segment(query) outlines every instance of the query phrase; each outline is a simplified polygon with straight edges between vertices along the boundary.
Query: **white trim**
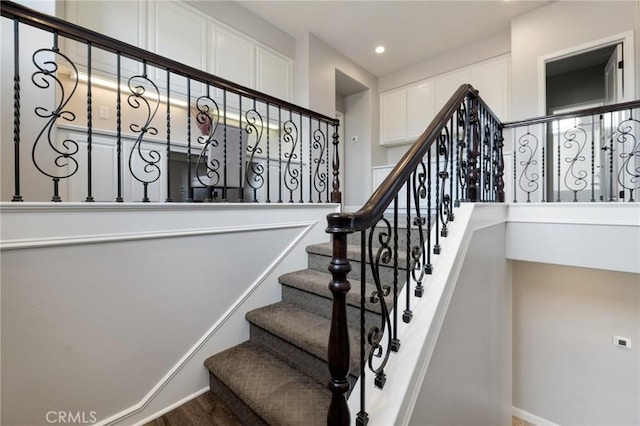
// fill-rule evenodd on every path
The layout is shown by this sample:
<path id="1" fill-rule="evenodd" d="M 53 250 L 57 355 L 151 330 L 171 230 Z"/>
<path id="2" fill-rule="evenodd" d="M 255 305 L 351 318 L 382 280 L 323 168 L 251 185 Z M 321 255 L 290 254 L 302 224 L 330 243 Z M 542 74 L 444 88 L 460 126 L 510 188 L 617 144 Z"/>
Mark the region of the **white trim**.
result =
<path id="1" fill-rule="evenodd" d="M 155 239 L 197 236 L 221 234 L 249 232 L 294 228 L 315 225 L 319 221 L 306 221 L 302 222 L 262 225 L 255 225 L 251 226 L 247 225 L 216 228 L 192 229 L 179 229 L 167 231 L 149 232 L 119 233 L 66 238 L 62 237 L 10 240 L 0 242 L 0 251 L 33 248 L 68 246 L 72 245 L 93 244 Z"/>
<path id="2" fill-rule="evenodd" d="M 136 423 L 133 425 L 138 426 L 143 425 L 152 421 L 156 419 L 186 403 L 202 395 L 210 390 L 210 386 L 208 386 L 174 403 L 149 416 L 143 420 Z"/>
<path id="3" fill-rule="evenodd" d="M 608 36 L 603 38 L 567 48 L 562 50 L 544 55 L 538 57 L 538 114 L 542 116 L 546 115 L 546 62 L 565 58 L 599 48 L 619 43 L 623 43 L 624 71 L 623 77 L 625 86 L 624 99 L 617 102 L 629 101 L 635 99 L 635 49 L 634 32 L 632 30 Z"/>
<path id="4" fill-rule="evenodd" d="M 530 413 L 514 406 L 512 406 L 512 415 L 521 419 L 536 426 L 559 426 L 559 425 L 543 418 Z"/>
<path id="5" fill-rule="evenodd" d="M 139 403 L 95 424 L 98 426 L 113 425 L 140 412 L 146 408 L 149 404 L 180 371 L 191 359 L 249 298 L 266 279 L 303 239 L 310 231 L 314 225 L 309 225 L 296 237 L 264 271 L 229 308 L 185 354 L 149 392 L 143 398 Z"/>

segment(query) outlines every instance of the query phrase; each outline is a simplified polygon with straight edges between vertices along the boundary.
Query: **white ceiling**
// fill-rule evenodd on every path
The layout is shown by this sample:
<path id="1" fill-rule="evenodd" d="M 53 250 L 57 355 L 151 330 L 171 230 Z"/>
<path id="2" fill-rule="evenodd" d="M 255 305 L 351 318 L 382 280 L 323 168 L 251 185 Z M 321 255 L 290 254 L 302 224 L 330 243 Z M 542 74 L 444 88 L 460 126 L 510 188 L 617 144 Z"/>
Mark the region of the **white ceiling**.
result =
<path id="1" fill-rule="evenodd" d="M 295 37 L 310 32 L 376 76 L 382 76 L 480 39 L 508 30 L 512 18 L 549 3 L 549 0 L 521 0 L 412 1 L 302 1 L 238 0 L 238 4 Z M 383 55 L 374 54 L 374 48 L 380 44 L 387 48 Z"/>

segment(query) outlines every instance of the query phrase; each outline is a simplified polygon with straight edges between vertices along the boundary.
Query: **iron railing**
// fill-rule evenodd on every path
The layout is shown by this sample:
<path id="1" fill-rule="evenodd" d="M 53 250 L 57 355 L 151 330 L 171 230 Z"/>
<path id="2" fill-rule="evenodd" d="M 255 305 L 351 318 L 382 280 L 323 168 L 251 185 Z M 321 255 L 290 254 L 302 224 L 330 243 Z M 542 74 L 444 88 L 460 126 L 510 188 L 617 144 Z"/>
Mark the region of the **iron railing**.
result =
<path id="1" fill-rule="evenodd" d="M 441 253 L 441 238 L 446 238 L 451 224 L 455 218 L 454 208 L 462 202 L 504 202 L 502 125 L 471 85 L 462 85 L 456 92 L 362 208 L 354 213 L 339 213 L 328 215 L 328 231 L 333 237 L 333 255 L 329 268 L 332 275 L 330 289 L 333 295 L 333 310 L 328 353 L 332 399 L 328 414 L 328 425 L 350 425 L 350 415 L 346 399 L 349 388 L 348 378 L 350 361 L 346 298 L 351 286 L 348 277 L 351 267 L 347 252 L 349 234 L 360 233 L 360 320 L 360 409 L 355 423 L 362 425 L 367 424 L 368 416 L 365 405 L 366 377 L 372 373 L 375 386 L 382 389 L 386 381 L 385 367 L 392 360 L 392 353 L 399 350 L 401 342 L 398 336 L 398 316 L 402 311 L 402 320 L 407 323 L 412 320 L 412 297 L 423 297 L 425 278 L 433 272 L 432 257 Z M 407 290 L 405 301 L 397 300 L 402 284 L 417 283 L 412 292 Z M 367 312 L 380 311 L 379 319 L 373 320 Z M 367 288 L 374 288 L 373 292 L 365 295 Z"/>
<path id="2" fill-rule="evenodd" d="M 599 202 L 636 201 L 637 191 L 640 187 L 640 100 L 580 110 L 568 113 L 551 115 L 504 124 L 505 134 L 512 138 L 512 202 Z"/>
<path id="3" fill-rule="evenodd" d="M 1 11 L 4 25 L 13 27 L 13 52 L 3 51 L 3 55 L 13 61 L 13 135 L 3 128 L 3 140 L 13 139 L 13 170 L 2 178 L 14 180 L 12 188 L 3 187 L 2 200 L 23 201 L 181 201 L 340 202 L 338 140 L 338 120 L 334 119 L 62 20 L 3 0 Z M 109 97 L 109 106 L 98 112 L 95 99 L 98 94 Z M 116 115 L 108 126 L 97 126 L 98 118 L 106 119 L 111 109 Z M 50 40 L 27 51 L 34 39 Z M 3 50 L 12 42 L 4 39 Z M 82 61 L 73 60 L 82 51 Z"/>

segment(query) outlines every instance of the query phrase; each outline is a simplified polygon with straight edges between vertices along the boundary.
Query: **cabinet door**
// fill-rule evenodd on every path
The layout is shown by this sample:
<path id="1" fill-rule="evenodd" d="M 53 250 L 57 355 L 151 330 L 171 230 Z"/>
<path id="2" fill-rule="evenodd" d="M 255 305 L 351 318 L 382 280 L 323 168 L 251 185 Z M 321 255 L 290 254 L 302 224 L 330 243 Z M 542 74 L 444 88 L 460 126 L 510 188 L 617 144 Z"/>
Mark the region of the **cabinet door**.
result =
<path id="1" fill-rule="evenodd" d="M 440 110 L 451 97 L 459 87 L 461 85 L 465 83 L 469 83 L 470 73 L 468 69 L 453 72 L 435 79 L 435 110 L 437 114 Z"/>
<path id="2" fill-rule="evenodd" d="M 135 46 L 146 48 L 145 36 L 146 30 L 146 5 L 144 1 L 136 0 L 132 1 L 65 1 L 65 19 L 71 22 Z M 96 48 L 92 48 L 92 68 L 112 75 L 116 75 L 116 54 Z M 87 45 L 80 43 L 66 40 L 66 50 L 71 60 L 82 67 L 87 65 Z M 140 63 L 123 57 L 121 63 L 121 70 L 123 78 L 139 73 L 141 69 Z"/>
<path id="3" fill-rule="evenodd" d="M 150 50 L 160 55 L 204 71 L 208 64 L 208 22 L 186 4 L 179 2 L 153 1 L 150 5 L 149 18 L 149 32 Z M 171 79 L 171 90 L 177 92 L 186 93 L 186 79 L 172 74 Z M 155 81 L 162 87 L 166 87 L 166 70 L 156 70 Z"/>
<path id="4" fill-rule="evenodd" d="M 398 90 L 384 93 L 380 95 L 380 108 L 381 144 L 386 144 L 404 141 L 407 139 L 407 126 L 406 122 L 407 114 L 407 89 Z"/>
<path id="5" fill-rule="evenodd" d="M 292 68 L 291 61 L 281 56 L 258 47 L 256 54 L 257 75 L 256 78 L 256 89 L 269 95 L 285 100 L 290 100 L 292 80 L 291 78 Z"/>
<path id="6" fill-rule="evenodd" d="M 424 82 L 407 88 L 407 138 L 413 139 L 421 135 L 432 120 L 435 115 L 435 94 L 433 82 Z"/>
<path id="7" fill-rule="evenodd" d="M 509 60 L 506 56 L 496 60 L 488 61 L 473 66 L 470 78 L 470 83 L 478 90 L 481 97 L 498 117 L 505 122 L 508 118 L 509 78 Z"/>
<path id="8" fill-rule="evenodd" d="M 220 77 L 250 88 L 255 88 L 255 45 L 247 40 L 238 35 L 220 27 L 215 27 L 215 62 L 216 70 L 215 74 Z"/>

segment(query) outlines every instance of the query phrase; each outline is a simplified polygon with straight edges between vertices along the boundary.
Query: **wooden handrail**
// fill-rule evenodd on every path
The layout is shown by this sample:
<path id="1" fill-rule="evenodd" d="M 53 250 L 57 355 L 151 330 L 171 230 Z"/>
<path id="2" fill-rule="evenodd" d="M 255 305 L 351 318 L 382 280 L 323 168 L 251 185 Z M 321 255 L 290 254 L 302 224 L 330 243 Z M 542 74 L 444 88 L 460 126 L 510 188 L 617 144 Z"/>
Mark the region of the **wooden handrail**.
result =
<path id="1" fill-rule="evenodd" d="M 282 106 L 288 110 L 328 122 L 335 125 L 339 124 L 338 120 L 299 106 L 286 101 L 243 86 L 195 68 L 104 35 L 56 17 L 45 14 L 10 1 L 3 1 L 0 10 L 2 16 L 11 19 L 16 19 L 20 22 L 50 32 L 55 32 L 62 36 L 84 43 L 91 42 L 93 46 L 136 60 L 145 61 L 151 65 L 166 69 L 176 74 L 205 83 L 209 83 L 219 88 L 254 99 L 258 99 L 269 103 Z"/>
<path id="2" fill-rule="evenodd" d="M 636 108 L 640 108 L 640 100 L 636 100 L 627 102 L 579 110 L 565 113 L 555 114 L 537 117 L 524 120 L 503 123 L 503 128 L 512 128 L 545 123 L 562 119 L 567 119 L 602 114 Z"/>
<path id="3" fill-rule="evenodd" d="M 332 229 L 340 229 L 347 232 L 357 232 L 373 226 L 382 216 L 387 208 L 399 192 L 440 134 L 443 128 L 457 110 L 460 105 L 469 94 L 477 97 L 478 93 L 470 84 L 463 84 L 456 91 L 422 134 L 405 154 L 387 177 L 371 196 L 361 209 L 354 213 L 336 213 L 328 215 L 329 228 L 328 233 Z"/>

